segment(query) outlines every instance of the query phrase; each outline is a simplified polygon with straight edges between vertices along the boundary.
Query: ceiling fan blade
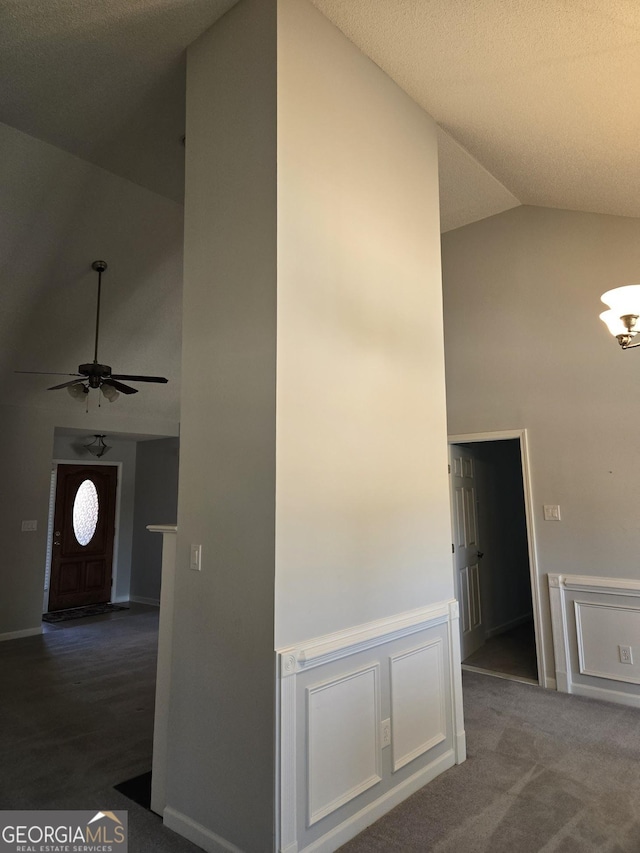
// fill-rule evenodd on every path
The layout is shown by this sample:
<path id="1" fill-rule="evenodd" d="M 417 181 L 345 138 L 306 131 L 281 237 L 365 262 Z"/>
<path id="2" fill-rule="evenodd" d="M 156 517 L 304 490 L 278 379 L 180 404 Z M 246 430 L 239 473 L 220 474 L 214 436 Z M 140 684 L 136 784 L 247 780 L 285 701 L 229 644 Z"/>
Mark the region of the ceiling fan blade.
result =
<path id="1" fill-rule="evenodd" d="M 169 381 L 163 377 L 150 376 L 132 375 L 121 375 L 111 374 L 112 379 L 132 381 L 145 382 L 166 383 Z"/>
<path id="2" fill-rule="evenodd" d="M 113 387 L 120 392 L 126 394 L 133 394 L 138 393 L 138 389 L 133 388 L 114 380 L 112 376 L 103 380 L 101 385 L 108 385 Z"/>
<path id="3" fill-rule="evenodd" d="M 74 380 L 67 382 L 48 388 L 47 390 L 57 390 L 78 384 L 81 384 L 82 380 L 80 379 L 74 379 Z"/>
<path id="4" fill-rule="evenodd" d="M 48 375 L 71 376 L 83 376 L 83 374 L 75 373 L 61 373 L 55 372 L 33 371 L 22 371 L 18 370 L 13 373 L 25 374 L 42 375 Z"/>

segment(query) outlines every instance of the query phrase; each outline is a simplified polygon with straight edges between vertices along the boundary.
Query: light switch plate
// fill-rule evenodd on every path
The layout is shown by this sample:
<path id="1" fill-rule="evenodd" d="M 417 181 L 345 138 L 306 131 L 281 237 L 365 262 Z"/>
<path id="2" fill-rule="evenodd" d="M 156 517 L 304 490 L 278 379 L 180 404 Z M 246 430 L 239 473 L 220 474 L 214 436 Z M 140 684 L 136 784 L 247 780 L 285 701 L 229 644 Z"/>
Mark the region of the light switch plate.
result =
<path id="1" fill-rule="evenodd" d="M 544 505 L 544 520 L 549 521 L 561 521 L 560 509 L 560 505 Z"/>
<path id="2" fill-rule="evenodd" d="M 192 544 L 190 548 L 190 569 L 194 571 L 201 571 L 201 564 L 202 546 L 200 545 Z"/>

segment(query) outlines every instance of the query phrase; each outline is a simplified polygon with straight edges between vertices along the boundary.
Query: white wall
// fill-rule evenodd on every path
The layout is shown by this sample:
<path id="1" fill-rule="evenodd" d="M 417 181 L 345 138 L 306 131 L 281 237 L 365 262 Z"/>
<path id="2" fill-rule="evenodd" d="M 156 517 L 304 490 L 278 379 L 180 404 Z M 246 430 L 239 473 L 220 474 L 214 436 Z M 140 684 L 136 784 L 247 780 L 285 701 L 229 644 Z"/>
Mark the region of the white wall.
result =
<path id="1" fill-rule="evenodd" d="M 0 570 L 0 635 L 39 628 L 42 604 L 49 481 L 55 427 L 85 429 L 88 434 L 118 432 L 166 436 L 178 433 L 181 295 L 182 207 L 8 126 L 0 125 L 0 181 L 3 191 L 3 226 L 0 232 L 2 291 L 0 298 L 0 457 L 4 486 L 0 494 L 0 532 L 4 549 Z M 92 394 L 89 414 L 65 392 L 45 391 L 58 377 L 16 375 L 15 370 L 75 372 L 78 364 L 92 359 L 97 275 L 89 267 L 94 259 L 105 258 L 110 266 L 103 279 L 103 303 L 100 357 L 119 372 L 165 374 L 170 385 L 141 385 L 139 394 L 97 407 L 96 395 Z M 19 532 L 21 519 L 37 519 L 38 532 L 27 534 Z"/>
<path id="2" fill-rule="evenodd" d="M 363 808 L 384 810 L 454 762 L 459 738 L 453 727 L 456 681 L 451 638 L 453 577 L 451 572 L 438 217 L 437 148 L 434 122 L 310 4 L 298 0 L 243 0 L 188 50 L 183 378 L 176 579 L 166 823 L 210 851 L 225 843 L 248 852 L 272 849 L 276 778 L 285 760 L 274 751 L 286 741 L 284 701 L 274 719 L 274 645 L 298 643 L 367 622 L 376 635 L 380 692 L 367 674 L 356 689 L 373 736 L 358 757 L 383 771 L 365 790 L 347 749 L 341 753 L 346 775 L 311 798 L 320 812 L 295 828 L 295 791 L 301 789 L 300 810 L 322 771 L 308 763 L 304 745 L 286 764 L 296 768 L 286 787 L 287 801 L 275 830 L 289 850 L 320 841 L 346 821 L 341 840 L 356 832 Z M 388 708 L 392 641 L 420 607 L 419 628 L 410 627 L 407 642 L 436 643 L 415 670 L 423 705 L 396 686 L 395 700 L 409 719 L 423 719 L 427 697 L 436 695 L 425 732 L 405 731 L 406 763 L 393 769 L 378 738 L 381 702 Z M 341 682 L 323 707 L 342 728 L 335 743 L 349 744 L 359 716 L 342 717 L 336 704 L 344 694 Z M 311 680 L 293 679 L 282 691 L 311 690 L 329 671 L 315 671 Z M 202 571 L 189 570 L 192 544 L 202 545 Z M 315 716 L 315 729 L 321 742 L 333 723 Z M 338 788 L 341 808 L 323 802 Z"/>
<path id="3" fill-rule="evenodd" d="M 135 478 L 135 503 L 133 525 L 131 565 L 131 596 L 135 599 L 151 602 L 160 602 L 162 555 L 162 537 L 151 533 L 146 529 L 148 524 L 176 524 L 177 506 L 179 438 L 156 440 L 141 441 L 137 443 Z"/>
<path id="4" fill-rule="evenodd" d="M 441 299 L 436 127 L 430 117 L 308 3 L 284 0 L 279 20 L 278 185 L 278 338 L 276 647 L 453 597 L 450 545 Z"/>
<path id="5" fill-rule="evenodd" d="M 604 308 L 598 297 L 609 288 L 638 281 L 640 270 L 640 221 L 635 219 L 523 206 L 442 236 L 448 417 L 449 433 L 457 434 L 526 427 L 528 431 L 538 563 L 544 607 L 546 659 L 552 673 L 553 664 L 545 574 L 554 573 L 640 578 L 637 553 L 637 484 L 640 465 L 635 388 L 640 367 L 637 352 L 622 352 L 597 316 Z M 562 521 L 543 522 L 543 504 L 560 504 Z"/>
<path id="6" fill-rule="evenodd" d="M 219 835 L 245 852 L 271 849 L 273 833 L 274 685 L 273 621 L 275 450 L 276 215 L 276 0 L 243 0 L 188 49 L 187 96 L 183 369 L 174 638 L 166 823 L 188 835 L 196 822 L 208 840 Z M 202 545 L 202 572 L 189 571 L 190 543 Z"/>

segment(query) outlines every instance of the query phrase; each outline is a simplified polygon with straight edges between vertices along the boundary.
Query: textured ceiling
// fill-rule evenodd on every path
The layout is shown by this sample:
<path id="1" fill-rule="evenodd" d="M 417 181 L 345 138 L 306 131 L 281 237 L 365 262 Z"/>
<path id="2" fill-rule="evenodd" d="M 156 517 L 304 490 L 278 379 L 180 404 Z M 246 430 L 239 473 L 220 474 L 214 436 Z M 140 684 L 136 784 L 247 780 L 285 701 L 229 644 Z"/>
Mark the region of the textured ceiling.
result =
<path id="1" fill-rule="evenodd" d="M 438 124 L 521 203 L 640 217 L 640 171 L 637 152 L 640 129 L 640 4 L 635 0 L 346 0 L 312 0 L 316 6 L 437 120 Z M 454 173 L 458 166 L 445 155 L 445 169 Z M 474 206 L 479 210 L 483 202 L 478 197 Z"/>
<path id="2" fill-rule="evenodd" d="M 434 117 L 440 126 L 442 213 L 443 231 L 523 203 L 640 217 L 640 172 L 636 150 L 640 131 L 640 4 L 635 0 L 312 0 L 336 25 Z M 0 120 L 178 201 L 183 191 L 184 48 L 235 3 L 231 0 L 0 0 Z"/>
<path id="3" fill-rule="evenodd" d="M 0 121 L 68 151 L 168 197 L 182 202 L 184 151 L 180 141 L 184 131 L 184 49 L 229 9 L 236 0 L 0 0 Z"/>

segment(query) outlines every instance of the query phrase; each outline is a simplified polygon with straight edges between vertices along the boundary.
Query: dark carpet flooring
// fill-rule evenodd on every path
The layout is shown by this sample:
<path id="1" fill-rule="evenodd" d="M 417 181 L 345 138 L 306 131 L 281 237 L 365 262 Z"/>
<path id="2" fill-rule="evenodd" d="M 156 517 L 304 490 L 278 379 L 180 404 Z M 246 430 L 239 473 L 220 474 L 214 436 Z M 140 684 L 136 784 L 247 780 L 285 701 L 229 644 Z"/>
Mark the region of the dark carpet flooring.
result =
<path id="1" fill-rule="evenodd" d="M 158 609 L 132 604 L 129 610 L 45 626 L 43 635 L 0 643 L 0 809 L 45 809 L 129 810 L 129 853 L 198 853 L 199 848 L 164 827 L 161 819 L 112 787 L 148 771 L 151 764 Z"/>
<path id="2" fill-rule="evenodd" d="M 342 853 L 505 853 L 640 853 L 640 710 L 544 690 L 539 687 L 470 672 L 463 673 L 468 761 L 445 772 L 341 849 Z"/>
<path id="3" fill-rule="evenodd" d="M 463 661 L 465 665 L 506 675 L 527 678 L 537 682 L 538 676 L 536 657 L 534 625 L 531 621 L 489 639 L 475 652 Z"/>
<path id="4" fill-rule="evenodd" d="M 565 695 L 520 683 L 465 671 L 464 684 L 468 761 L 447 771 L 341 849 L 346 853 L 596 853 L 640 853 L 640 710 Z M 128 809 L 132 853 L 197 853 L 198 848 L 164 827 L 160 819 L 112 787 L 148 771 L 151 759 L 157 619 L 157 610 L 134 604 L 129 611 L 47 626 L 44 635 L 0 643 L 0 809 Z M 251 819 L 251 803 L 247 803 L 247 820 Z"/>

